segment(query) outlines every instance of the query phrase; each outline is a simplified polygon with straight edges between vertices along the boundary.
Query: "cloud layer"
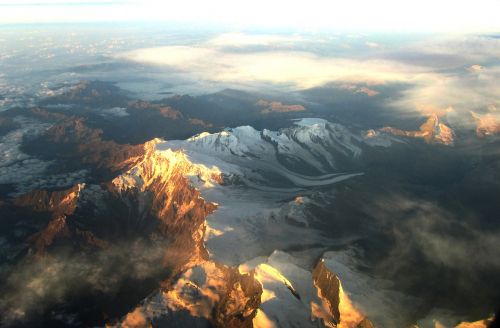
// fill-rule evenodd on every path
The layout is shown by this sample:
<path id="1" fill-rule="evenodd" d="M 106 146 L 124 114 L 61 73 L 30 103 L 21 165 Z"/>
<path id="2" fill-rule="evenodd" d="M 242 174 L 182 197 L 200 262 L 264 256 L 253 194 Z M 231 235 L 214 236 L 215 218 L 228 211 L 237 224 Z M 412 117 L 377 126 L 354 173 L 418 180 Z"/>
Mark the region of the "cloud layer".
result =
<path id="1" fill-rule="evenodd" d="M 452 122 L 473 126 L 473 121 L 469 111 L 488 113 L 490 108 L 500 108 L 500 98 L 498 93 L 500 76 L 500 64 L 498 60 L 500 40 L 485 36 L 461 36 L 420 40 L 394 46 L 381 46 L 361 35 L 358 42 L 366 48 L 362 52 L 355 43 L 349 44 L 339 40 L 328 40 L 323 37 L 291 35 L 293 36 L 230 33 L 219 35 L 200 44 L 138 49 L 117 54 L 114 58 L 161 67 L 173 75 L 196 84 L 265 88 L 284 88 L 289 91 L 318 87 L 333 82 L 348 86 L 358 83 L 365 84 L 365 88 L 351 91 L 374 97 L 379 92 L 368 87 L 372 85 L 404 84 L 409 85 L 401 98 L 389 100 L 388 105 L 405 112 L 427 115 L 430 108 L 447 108 L 446 114 Z M 355 48 L 340 51 L 342 45 Z M 320 52 L 315 48 L 319 43 L 324 46 Z M 323 44 L 331 44 L 330 49 Z"/>

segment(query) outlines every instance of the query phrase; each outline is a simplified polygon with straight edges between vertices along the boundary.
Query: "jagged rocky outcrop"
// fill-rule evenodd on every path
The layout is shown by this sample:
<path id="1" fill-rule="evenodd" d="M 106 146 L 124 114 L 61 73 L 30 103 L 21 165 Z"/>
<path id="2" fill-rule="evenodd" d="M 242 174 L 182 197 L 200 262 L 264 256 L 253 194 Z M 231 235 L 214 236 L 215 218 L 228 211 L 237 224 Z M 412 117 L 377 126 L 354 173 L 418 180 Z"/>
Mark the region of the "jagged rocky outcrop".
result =
<path id="1" fill-rule="evenodd" d="M 364 315 L 352 302 L 343 290 L 341 282 L 337 275 L 325 264 L 324 260 L 321 260 L 314 269 L 312 274 L 314 283 L 318 291 L 318 295 L 322 300 L 324 304 L 328 307 L 337 327 L 349 327 L 364 328 L 373 327 L 373 323 L 367 318 Z"/>
<path id="2" fill-rule="evenodd" d="M 159 104 L 153 103 L 146 101 L 138 100 L 136 101 L 130 101 L 128 104 L 128 109 L 147 110 L 155 111 L 159 113 L 162 117 L 171 119 L 176 120 L 183 118 L 183 114 L 169 106 L 163 106 Z"/>
<path id="3" fill-rule="evenodd" d="M 76 207 L 79 194 L 84 185 L 85 184 L 78 184 L 66 190 L 56 191 L 51 192 L 46 190 L 35 190 L 18 197 L 14 200 L 14 204 L 18 206 L 29 206 L 35 211 L 40 212 L 44 211 L 53 213 L 56 215 L 65 215 L 72 214 Z"/>
<path id="4" fill-rule="evenodd" d="M 92 273 L 91 280 L 81 282 L 90 284 L 89 294 L 99 296 L 101 283 L 110 280 L 113 285 L 105 288 L 120 288 L 120 281 L 134 280 L 140 283 L 152 279 L 157 283 L 168 276 L 172 279 L 194 263 L 208 259 L 208 254 L 203 245 L 206 216 L 215 210 L 216 204 L 205 201 L 189 176 L 196 176 L 196 182 L 217 183 L 221 181 L 218 172 L 191 164 L 182 152 L 157 152 L 155 148 L 156 140 L 140 146 L 142 155 L 130 162 L 131 168 L 110 181 L 102 184 L 78 184 L 68 189 L 55 191 L 35 190 L 8 202 L 8 208 L 20 208 L 37 215 L 48 216 L 47 223 L 33 234 L 26 236 L 32 261 L 23 261 L 19 270 L 31 270 L 37 275 L 44 276 L 46 270 L 56 270 L 35 264 L 39 261 L 56 264 L 58 268 L 66 265 L 64 260 L 70 253 L 82 263 L 66 264 Z M 251 281 L 244 277 L 235 276 L 234 270 L 225 272 L 224 280 L 232 283 L 226 288 L 235 295 L 251 287 Z M 32 292 L 28 289 L 20 288 L 15 285 L 1 285 L 1 289 L 6 291 L 6 297 L 13 300 L 24 299 Z M 220 320 L 231 315 L 231 301 L 227 295 L 221 295 L 220 315 L 213 320 Z M 0 304 L 0 313 L 10 320 L 16 320 L 20 318 L 12 307 L 13 302 Z M 9 278 L 9 272 L 15 276 L 18 269 L 13 265 L 6 274 L 6 280 L 19 285 L 18 278 Z M 72 269 L 68 273 L 53 272 L 54 285 L 60 275 L 62 279 L 71 279 Z M 115 263 L 116 270 L 131 270 L 131 272 L 114 272 L 110 263 Z M 76 298 L 63 306 L 75 306 L 70 302 L 80 302 Z M 65 301 L 65 291 L 56 302 Z M 128 252 L 131 259 L 121 259 Z M 99 289 L 93 293 L 93 284 Z M 93 321 L 88 323 L 94 325 L 100 321 Z M 29 269 L 31 262 L 36 269 Z M 142 289 L 143 294 L 152 290 Z M 62 256 L 61 264 L 56 260 Z"/>
<path id="5" fill-rule="evenodd" d="M 165 238 L 170 240 L 169 246 L 176 248 L 179 252 L 171 252 L 169 262 L 176 263 L 186 256 L 197 258 L 206 258 L 206 252 L 202 246 L 205 217 L 215 209 L 216 205 L 204 200 L 188 178 L 187 174 L 199 174 L 201 179 L 219 182 L 220 177 L 216 173 L 194 167 L 181 152 L 155 152 L 156 140 L 142 145 L 138 152 L 145 155 L 131 159 L 127 163 L 136 163 L 127 171 L 102 186 L 79 184 L 67 190 L 50 192 L 43 190 L 36 190 L 18 198 L 13 202 L 18 206 L 30 206 L 36 212 L 51 212 L 52 219 L 46 229 L 39 235 L 37 244 L 48 246 L 56 235 L 70 236 L 67 220 L 73 221 L 70 225 L 74 224 L 78 231 L 102 237 L 101 245 L 112 242 L 116 234 L 125 233 L 127 229 L 134 230 L 135 237 L 153 238 Z M 116 158 L 108 164 L 112 167 L 123 167 L 124 163 L 121 158 Z M 108 222 L 94 223 L 95 219 L 105 215 Z M 108 205 L 116 208 L 116 215 L 107 211 Z M 121 221 L 118 225 L 110 225 L 114 220 Z M 110 231 L 115 228 L 119 231 Z"/>
<path id="6" fill-rule="evenodd" d="M 222 182 L 222 176 L 217 169 L 193 164 L 183 152 L 179 151 L 164 150 L 151 152 L 149 159 L 141 162 L 124 174 L 117 177 L 111 182 L 113 190 L 122 197 L 145 198 L 150 201 L 152 213 L 160 220 L 159 232 L 167 236 L 176 236 L 169 244 L 169 257 L 165 260 L 171 265 L 175 264 L 174 274 L 162 282 L 160 290 L 144 300 L 141 305 L 124 318 L 118 326 L 128 326 L 130 320 L 140 315 L 147 324 L 159 325 L 163 322 L 185 322 L 186 312 L 195 317 L 205 318 L 206 322 L 218 327 L 250 327 L 260 301 L 261 287 L 251 274 L 242 274 L 236 269 L 208 260 L 208 254 L 203 244 L 205 232 L 205 217 L 217 207 L 213 204 L 205 201 L 201 198 L 199 190 L 194 187 L 188 177 L 193 177 L 195 183 L 205 186 Z M 154 150 L 156 140 L 147 146 Z"/>
<path id="7" fill-rule="evenodd" d="M 44 136 L 40 138 L 39 142 L 45 143 L 44 151 L 45 156 L 50 155 L 73 162 L 77 161 L 94 168 L 110 170 L 112 172 L 119 172 L 130 167 L 138 161 L 144 154 L 144 146 L 140 144 L 138 145 L 122 145 L 110 140 L 103 140 L 102 136 L 103 130 L 89 128 L 85 123 L 83 119 L 77 118 L 73 119 L 68 119 L 51 127 Z"/>
<path id="8" fill-rule="evenodd" d="M 221 327 L 252 327 L 252 321 L 255 316 L 260 303 L 260 296 L 262 292 L 261 286 L 254 278 L 253 273 L 247 274 L 240 273 L 237 269 L 224 266 L 211 261 L 200 261 L 186 270 L 172 281 L 165 281 L 162 288 L 147 298 L 124 318 L 116 327 L 128 327 L 132 318 L 136 318 L 139 313 L 142 318 L 145 326 L 150 325 L 156 327 L 182 326 L 188 321 L 190 326 L 193 325 Z M 191 319 L 186 318 L 187 314 Z M 201 318 L 201 321 L 194 318 Z"/>
<path id="9" fill-rule="evenodd" d="M 286 161 L 295 156 L 317 170 L 314 177 L 287 172 L 287 178 L 297 186 L 306 187 L 335 182 L 339 179 L 331 170 L 338 164 L 336 154 L 342 154 L 351 159 L 359 155 L 365 141 L 363 137 L 350 133 L 343 127 L 320 120 L 307 119 L 298 121 L 296 126 L 275 132 L 244 127 L 213 134 L 202 134 L 182 142 L 164 142 L 154 140 L 141 145 L 121 145 L 102 139 L 99 131 L 87 128 L 82 120 L 65 120 L 50 129 L 44 138 L 67 152 L 68 158 L 79 157 L 85 165 L 101 167 L 112 173 L 113 178 L 56 191 L 38 190 L 23 195 L 9 204 L 51 216 L 46 226 L 29 238 L 37 257 L 52 256 L 60 248 L 70 245 L 73 251 L 95 254 L 118 246 L 122 254 L 134 248 L 130 245 L 140 240 L 146 246 L 140 249 L 139 256 L 149 257 L 148 252 L 158 252 L 153 261 L 144 262 L 161 270 L 161 285 L 150 289 L 131 306 L 123 307 L 119 315 L 129 312 L 116 322 L 117 316 L 108 316 L 100 321 L 124 327 L 163 326 L 270 327 L 278 326 L 368 328 L 375 326 L 349 298 L 334 270 L 321 261 L 314 267 L 296 264 L 292 256 L 278 250 L 265 259 L 260 258 L 232 267 L 213 260 L 204 244 L 206 233 L 206 217 L 217 210 L 217 205 L 203 198 L 202 192 L 224 183 L 228 167 L 233 178 L 239 173 L 243 180 L 245 171 L 239 171 L 246 164 L 250 169 L 254 163 L 265 163 L 260 173 L 271 168 L 284 171 Z M 310 224 L 303 208 L 308 197 L 299 197 L 284 205 L 269 218 L 305 228 Z M 380 139 L 379 131 L 367 137 L 383 145 L 396 139 Z M 436 128 L 436 120 L 428 124 Z M 422 132 L 422 139 L 430 136 Z"/>
<path id="10" fill-rule="evenodd" d="M 407 137 L 414 138 L 420 138 L 424 140 L 428 143 L 436 143 L 446 145 L 454 145 L 455 134 L 453 130 L 448 126 L 440 122 L 438 115 L 434 114 L 428 117 L 427 121 L 420 126 L 419 130 L 413 131 L 407 131 L 392 127 L 385 127 L 379 130 L 397 136 Z"/>
<path id="11" fill-rule="evenodd" d="M 474 112 L 470 112 L 475 122 L 476 126 L 476 135 L 481 138 L 489 136 L 498 135 L 500 132 L 500 119 L 495 107 L 495 111 L 488 113 L 482 115 Z"/>
<path id="12" fill-rule="evenodd" d="M 174 252 L 169 260 L 175 263 L 179 261 L 187 261 L 191 258 L 195 259 L 206 258 L 207 254 L 203 246 L 203 242 L 205 217 L 216 209 L 216 205 L 205 201 L 201 196 L 199 191 L 192 184 L 188 176 L 194 176 L 205 183 L 214 183 L 221 182 L 220 173 L 205 167 L 193 165 L 181 151 L 175 152 L 170 151 L 160 152 L 155 152 L 155 146 L 158 141 L 155 140 L 146 144 L 147 156 L 135 166 L 125 173 L 113 179 L 108 187 L 113 194 L 123 199 L 132 199 L 137 200 L 139 215 L 136 219 L 140 221 L 149 215 L 159 219 L 158 232 L 165 236 L 176 236 L 172 240 L 170 245 L 179 251 Z"/>
<path id="13" fill-rule="evenodd" d="M 121 89 L 114 84 L 109 82 L 94 80 L 95 81 L 84 80 L 74 85 L 68 86 L 63 86 L 58 89 L 51 90 L 48 97 L 39 102 L 43 105 L 70 105 L 88 108 L 95 106 L 101 107 L 102 106 L 122 106 L 126 104 L 129 99 L 127 92 Z"/>
<path id="14" fill-rule="evenodd" d="M 33 245 L 34 251 L 36 256 L 43 256 L 48 248 L 58 241 L 69 240 L 73 243 L 77 243 L 81 246 L 91 246 L 101 248 L 106 247 L 107 242 L 98 238 L 90 231 L 85 231 L 73 226 L 68 225 L 68 217 L 73 214 L 77 206 L 79 196 L 81 191 L 85 186 L 85 184 L 78 184 L 66 190 L 50 192 L 45 190 L 35 190 L 19 197 L 14 200 L 14 204 L 17 206 L 30 208 L 33 212 L 41 212 L 50 213 L 50 220 L 44 229 L 28 238 Z"/>
<path id="15" fill-rule="evenodd" d="M 340 322 L 340 312 L 339 308 L 340 298 L 340 281 L 337 276 L 326 267 L 323 261 L 320 261 L 313 271 L 313 277 L 314 283 L 318 289 L 321 296 L 326 302 L 336 322 Z"/>

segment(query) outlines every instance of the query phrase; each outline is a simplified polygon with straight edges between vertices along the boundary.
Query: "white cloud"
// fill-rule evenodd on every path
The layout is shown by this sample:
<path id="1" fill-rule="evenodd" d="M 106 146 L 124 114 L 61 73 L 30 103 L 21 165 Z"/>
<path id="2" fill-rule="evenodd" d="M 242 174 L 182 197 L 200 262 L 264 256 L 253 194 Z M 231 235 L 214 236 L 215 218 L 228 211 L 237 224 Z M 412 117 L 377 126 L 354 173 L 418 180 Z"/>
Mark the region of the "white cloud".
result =
<path id="1" fill-rule="evenodd" d="M 297 35 L 295 36 L 273 35 L 265 34 L 248 34 L 237 32 L 231 33 L 225 33 L 221 34 L 216 37 L 209 40 L 208 43 L 209 45 L 217 47 L 236 47 L 259 46 L 273 46 L 287 44 L 293 45 L 300 41 L 304 41 L 302 37 Z"/>
<path id="2" fill-rule="evenodd" d="M 207 45 L 195 47 L 187 46 L 174 46 L 140 49 L 120 54 L 116 57 L 137 62 L 164 66 L 192 76 L 195 80 L 200 79 L 222 82 L 248 83 L 247 84 L 266 82 L 293 86 L 297 88 L 305 88 L 317 86 L 333 81 L 341 81 L 362 82 L 376 84 L 394 81 L 405 82 L 418 78 L 418 74 L 426 72 L 416 67 L 412 67 L 396 62 L 376 59 L 370 60 L 355 60 L 340 58 L 319 56 L 310 52 L 296 51 L 266 51 L 246 53 L 239 53 L 225 52 L 210 46 L 210 40 Z"/>
<path id="3" fill-rule="evenodd" d="M 84 181 L 88 173 L 85 169 L 68 173 L 54 174 L 48 174 L 47 169 L 55 162 L 39 159 L 31 156 L 21 151 L 20 147 L 24 137 L 30 136 L 31 137 L 41 135 L 51 124 L 42 123 L 23 117 L 18 117 L 14 119 L 21 127 L 8 133 L 0 138 L 0 184 L 13 184 L 15 187 L 15 194 L 18 195 L 37 188 L 60 187 L 67 187 L 73 185 L 77 182 Z"/>
<path id="4" fill-rule="evenodd" d="M 294 90 L 320 86 L 330 82 L 350 84 L 362 83 L 368 86 L 378 84 L 404 83 L 412 86 L 403 93 L 403 98 L 398 98 L 389 103 L 395 108 L 416 114 L 428 115 L 430 109 L 454 108 L 444 112 L 455 123 L 472 125 L 469 110 L 481 112 L 491 106 L 500 107 L 497 81 L 500 79 L 500 66 L 493 66 L 491 57 L 497 54 L 494 49 L 499 41 L 493 38 L 481 37 L 472 37 L 440 38 L 417 42 L 398 49 L 404 53 L 411 53 L 417 57 L 429 58 L 430 62 L 415 63 L 402 57 L 391 59 L 391 49 L 386 49 L 376 57 L 350 58 L 336 56 L 334 51 L 331 55 L 319 55 L 312 52 L 293 50 L 301 47 L 306 42 L 314 42 L 314 38 L 301 36 L 251 35 L 238 33 L 220 35 L 196 46 L 172 46 L 140 49 L 118 54 L 117 58 L 169 68 L 172 76 L 182 77 L 184 81 L 189 80 L 194 84 L 229 86 L 284 87 L 290 90 Z M 439 66 L 442 61 L 442 56 L 455 55 L 463 56 L 444 70 Z M 240 51 L 256 45 L 264 45 L 259 51 Z M 480 62 L 490 62 L 485 70 Z M 464 65 L 475 73 L 471 74 L 463 69 Z M 290 44 L 289 48 L 276 45 Z M 466 66 L 468 60 L 475 61 Z M 236 47 L 238 51 L 230 51 Z"/>
<path id="5" fill-rule="evenodd" d="M 375 42 L 371 42 L 369 41 L 365 43 L 366 46 L 370 48 L 378 48 L 381 46 L 377 43 Z"/>
<path id="6" fill-rule="evenodd" d="M 125 117 L 129 115 L 127 108 L 119 107 L 112 107 L 114 108 L 103 109 L 98 111 L 98 113 L 99 115 L 107 117 L 108 116 L 121 117 Z"/>
<path id="7" fill-rule="evenodd" d="M 20 150 L 20 146 L 24 137 L 28 135 L 37 135 L 42 133 L 49 126 L 46 124 L 41 124 L 22 118 L 17 118 L 16 123 L 20 124 L 21 128 L 11 131 L 0 139 L 0 183 L 4 184 L 9 183 L 16 183 L 30 181 L 34 175 L 39 175 L 45 171 L 50 162 L 39 160 L 31 157 Z"/>
<path id="8" fill-rule="evenodd" d="M 470 111 L 488 112 L 490 108 L 500 107 L 500 97 L 498 85 L 500 78 L 500 65 L 490 67 L 486 70 L 479 70 L 471 74 L 459 72 L 460 73 L 436 74 L 432 75 L 433 78 L 427 81 L 421 81 L 414 87 L 404 92 L 404 98 L 392 104 L 397 107 L 409 109 L 414 108 L 420 111 L 430 107 L 439 108 L 445 108 L 452 107 L 454 111 L 448 111 L 447 115 L 450 122 L 456 125 L 472 126 L 474 121 L 470 119 Z"/>
<path id="9" fill-rule="evenodd" d="M 467 69 L 469 72 L 474 73 L 479 72 L 484 69 L 484 66 L 478 65 L 479 64 L 474 64 L 467 68 Z"/>

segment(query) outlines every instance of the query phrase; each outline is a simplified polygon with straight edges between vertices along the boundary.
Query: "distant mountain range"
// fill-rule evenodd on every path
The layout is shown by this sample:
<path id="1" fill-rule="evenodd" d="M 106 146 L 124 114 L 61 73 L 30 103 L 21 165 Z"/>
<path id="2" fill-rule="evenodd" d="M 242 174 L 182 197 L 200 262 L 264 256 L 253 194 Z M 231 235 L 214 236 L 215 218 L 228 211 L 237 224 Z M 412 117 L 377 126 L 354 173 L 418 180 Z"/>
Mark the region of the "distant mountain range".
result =
<path id="1" fill-rule="evenodd" d="M 1 290 L 0 314 L 2 326 L 46 326 L 189 327 L 431 327 L 487 327 L 498 304 L 498 255 L 496 249 L 500 226 L 493 218 L 498 212 L 500 189 L 497 130 L 489 118 L 477 116 L 474 130 L 453 126 L 436 114 L 421 118 L 414 130 L 391 127 L 382 122 L 361 126 L 337 122 L 322 110 L 306 103 L 293 103 L 278 99 L 263 100 L 263 95 L 230 90 L 199 97 L 175 95 L 155 102 L 136 99 L 111 83 L 87 80 L 44 99 L 31 108 L 19 107 L 0 113 L 0 136 L 2 143 L 0 194 Z"/>

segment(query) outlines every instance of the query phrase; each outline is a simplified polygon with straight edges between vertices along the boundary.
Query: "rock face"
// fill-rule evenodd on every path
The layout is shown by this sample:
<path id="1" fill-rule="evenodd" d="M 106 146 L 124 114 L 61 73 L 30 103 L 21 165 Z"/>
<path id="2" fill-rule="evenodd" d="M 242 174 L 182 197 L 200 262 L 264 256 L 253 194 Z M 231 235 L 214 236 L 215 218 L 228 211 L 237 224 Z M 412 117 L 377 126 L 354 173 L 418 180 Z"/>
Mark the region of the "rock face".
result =
<path id="1" fill-rule="evenodd" d="M 355 306 L 346 294 L 338 277 L 326 266 L 324 261 L 322 259 L 316 266 L 313 271 L 313 281 L 318 291 L 318 295 L 327 306 L 336 323 L 336 327 L 342 327 L 349 328 L 353 327 L 360 328 L 364 328 L 373 327 L 372 322 L 363 315 Z"/>
<path id="2" fill-rule="evenodd" d="M 85 107 L 99 107 L 104 105 L 109 106 L 124 106 L 128 100 L 127 93 L 111 83 L 99 81 L 82 81 L 77 84 L 69 87 L 64 87 L 59 90 L 53 90 L 51 97 L 45 99 L 41 103 L 45 105 L 56 104 L 70 104 Z"/>
<path id="3" fill-rule="evenodd" d="M 492 318 L 488 319 L 471 322 L 462 322 L 457 325 L 456 328 L 485 328 L 489 327 L 493 320 Z"/>
<path id="4" fill-rule="evenodd" d="M 14 205 L 22 207 L 29 207 L 32 211 L 50 213 L 51 219 L 44 229 L 29 238 L 33 244 L 36 256 L 43 256 L 48 248 L 57 241 L 73 239 L 72 242 L 76 242 L 102 248 L 106 246 L 106 242 L 95 237 L 93 233 L 89 231 L 85 231 L 69 226 L 67 221 L 69 216 L 73 214 L 77 206 L 79 196 L 81 191 L 85 186 L 84 184 L 78 184 L 67 190 L 49 192 L 45 190 L 35 190 L 19 197 L 14 200 Z"/>
<path id="5" fill-rule="evenodd" d="M 205 201 L 187 177 L 188 174 L 199 174 L 202 179 L 214 181 L 220 178 L 217 173 L 196 169 L 182 153 L 167 152 L 159 153 L 155 151 L 156 140 L 145 144 L 136 152 L 145 154 L 138 158 L 133 157 L 124 161 L 120 158 L 116 158 L 108 165 L 117 169 L 131 163 L 137 163 L 131 168 L 103 186 L 79 184 L 67 190 L 49 192 L 44 190 L 35 190 L 14 200 L 15 206 L 28 207 L 34 211 L 51 213 L 51 220 L 45 229 L 30 238 L 34 242 L 37 254 L 41 255 L 56 239 L 65 239 L 71 243 L 75 241 L 71 239 L 78 235 L 99 247 L 103 247 L 113 242 L 114 236 L 121 233 L 112 229 L 132 230 L 137 228 L 136 237 L 157 238 L 166 238 L 170 240 L 170 246 L 179 250 L 170 254 L 167 262 L 189 261 L 189 257 L 203 258 L 207 256 L 202 244 L 204 231 L 204 218 L 217 207 L 213 204 Z M 107 217 L 107 221 L 122 221 L 119 227 L 110 225 L 106 223 L 94 224 L 95 219 L 104 215 L 99 210 L 111 206 L 123 209 L 117 211 L 116 217 Z M 89 207 L 95 207 L 93 219 L 88 211 Z M 129 215 L 122 217 L 125 210 Z"/>
<path id="6" fill-rule="evenodd" d="M 221 180 L 219 172 L 203 167 L 193 165 L 182 152 L 174 152 L 170 151 L 160 152 L 155 152 L 155 146 L 158 141 L 155 140 L 145 145 L 147 155 L 135 166 L 125 173 L 112 180 L 109 188 L 116 196 L 125 199 L 132 199 L 137 201 L 139 216 L 136 220 L 142 221 L 148 217 L 153 216 L 159 220 L 158 233 L 165 236 L 172 236 L 171 246 L 179 251 L 173 254 L 169 260 L 173 263 L 206 258 L 207 254 L 203 246 L 203 240 L 205 229 L 204 221 L 206 216 L 216 209 L 216 205 L 205 201 L 201 196 L 199 192 L 191 183 L 187 176 L 193 176 L 206 183 L 216 183 Z"/>
<path id="7" fill-rule="evenodd" d="M 147 324 L 158 325 L 164 322 L 186 323 L 186 312 L 191 316 L 207 319 L 199 325 L 210 324 L 219 327 L 251 327 L 253 318 L 260 303 L 261 287 L 251 274 L 241 274 L 237 269 L 224 266 L 208 260 L 208 254 L 203 244 L 205 232 L 205 217 L 216 209 L 216 205 L 203 200 L 198 190 L 193 186 L 189 177 L 193 177 L 196 183 L 209 187 L 212 183 L 222 183 L 221 173 L 216 169 L 194 164 L 180 151 L 174 152 L 170 150 L 154 151 L 156 141 L 147 145 L 149 157 L 112 181 L 111 188 L 122 197 L 139 199 L 139 208 L 146 200 L 150 201 L 152 214 L 160 220 L 159 231 L 166 236 L 175 236 L 169 245 L 169 257 L 165 259 L 170 266 L 175 266 L 174 274 L 164 281 L 160 290 L 144 300 L 140 306 L 126 316 L 118 326 L 128 326 L 131 318 L 136 318 L 138 312 Z M 193 321 L 189 319 L 190 325 L 194 325 Z"/>
<path id="8" fill-rule="evenodd" d="M 452 129 L 446 125 L 440 122 L 438 117 L 435 113 L 429 117 L 425 123 L 421 125 L 418 131 L 408 131 L 402 130 L 392 127 L 385 127 L 381 129 L 381 131 L 397 136 L 416 138 L 420 138 L 424 139 L 428 143 L 437 143 L 445 145 L 453 145 L 455 135 Z"/>
<path id="9" fill-rule="evenodd" d="M 90 284 L 99 286 L 115 279 L 133 279 L 140 283 L 154 277 L 174 277 L 183 272 L 193 264 L 207 259 L 208 254 L 203 245 L 206 216 L 215 210 L 216 205 L 204 200 L 191 180 L 217 183 L 221 181 L 216 171 L 192 165 L 182 152 L 157 152 L 155 148 L 156 140 L 141 146 L 143 155 L 133 161 L 131 168 L 105 184 L 79 184 L 66 190 L 56 191 L 37 190 L 21 196 L 11 202 L 10 207 L 23 208 L 28 214 L 48 216 L 46 225 L 27 238 L 29 263 L 43 261 L 70 253 L 81 257 L 85 264 L 76 264 L 96 275 Z M 238 320 L 237 311 L 229 294 L 235 299 L 242 293 L 247 293 L 251 299 L 250 289 L 254 288 L 252 278 L 242 277 L 233 270 L 222 268 L 223 280 L 227 284 L 221 292 L 217 317 L 213 317 L 214 322 L 224 320 Z M 131 272 L 116 273 L 105 260 L 117 261 L 117 256 L 130 251 L 131 260 L 125 259 L 123 269 L 132 268 Z M 9 313 L 5 317 L 14 318 L 12 304 L 0 304 L 0 314 Z M 15 286 L 1 286 L 8 289 L 14 300 L 18 298 Z M 55 285 L 59 276 L 65 277 L 64 273 L 54 273 Z M 164 284 L 173 286 L 174 279 Z M 15 266 L 11 274 L 16 275 Z M 60 299 L 64 300 L 65 294 Z"/>
<path id="10" fill-rule="evenodd" d="M 476 124 L 476 135 L 479 137 L 484 137 L 499 134 L 500 132 L 500 120 L 499 116 L 492 113 L 481 115 L 474 112 L 470 112 Z"/>
<path id="11" fill-rule="evenodd" d="M 41 212 L 51 212 L 55 215 L 68 215 L 73 213 L 76 207 L 79 194 L 82 189 L 86 185 L 82 184 L 78 184 L 67 190 L 49 192 L 45 190 L 35 190 L 19 197 L 14 200 L 14 205 L 25 207 L 31 207 L 34 211 Z"/>
<path id="12" fill-rule="evenodd" d="M 156 111 L 162 116 L 165 118 L 169 118 L 175 120 L 179 119 L 183 117 L 182 113 L 174 109 L 169 106 L 160 106 L 160 105 L 145 101 L 132 101 L 128 103 L 128 108 L 144 110 L 152 110 Z"/>
<path id="13" fill-rule="evenodd" d="M 290 105 L 281 103 L 282 102 L 274 101 L 269 101 L 262 99 L 260 99 L 255 105 L 258 107 L 262 108 L 260 113 L 266 114 L 278 112 L 278 113 L 289 112 L 296 112 L 305 111 L 306 109 L 303 105 L 297 104 Z"/>
<path id="14" fill-rule="evenodd" d="M 335 274 L 328 270 L 323 261 L 321 261 L 315 268 L 313 272 L 313 277 L 314 283 L 318 289 L 320 295 L 326 302 L 336 322 L 340 322 L 340 312 L 339 308 L 340 300 L 340 282 L 338 278 Z"/>
<path id="15" fill-rule="evenodd" d="M 73 160 L 77 160 L 87 165 L 101 169 L 107 169 L 113 172 L 118 172 L 131 166 L 141 158 L 144 154 L 144 149 L 143 145 L 120 145 L 113 141 L 102 140 L 102 130 L 87 127 L 82 119 L 68 119 L 50 128 L 42 139 L 46 139 L 47 145 L 55 145 L 53 150 L 57 152 L 56 156 Z M 44 149 L 44 151 L 51 153 L 51 149 Z"/>
<path id="16" fill-rule="evenodd" d="M 211 199 L 206 190 L 226 191 L 222 199 L 227 201 L 231 193 L 242 185 L 226 183 L 226 177 L 243 179 L 248 171 L 240 171 L 244 167 L 254 169 L 254 163 L 261 163 L 262 172 L 282 171 L 294 185 L 304 187 L 334 183 L 339 177 L 330 171 L 338 165 L 337 154 L 353 159 L 361 153 L 363 144 L 387 146 L 398 139 L 378 131 L 368 131 L 366 138 L 353 134 L 343 127 L 320 119 L 302 119 L 294 127 L 277 131 L 259 131 L 247 126 L 212 134 L 204 133 L 184 141 L 164 142 L 156 139 L 141 145 L 122 145 L 101 139 L 101 131 L 87 128 L 82 120 L 68 120 L 51 128 L 45 137 L 53 144 L 61 145 L 71 160 L 78 157 L 86 165 L 99 167 L 113 173 L 113 178 L 97 182 L 76 185 L 68 189 L 55 191 L 37 190 L 18 197 L 10 205 L 48 216 L 47 224 L 28 238 L 35 260 L 55 255 L 62 248 L 94 255 L 115 248 L 122 254 L 130 251 L 134 242 L 141 241 L 145 245 L 138 253 L 140 258 L 148 257 L 148 252 L 156 251 L 160 255 L 139 265 L 143 280 L 137 279 L 141 283 L 149 278 L 146 267 L 154 266 L 161 274 L 147 293 L 121 309 L 118 315 L 103 318 L 99 323 L 107 322 L 120 327 L 171 326 L 208 327 L 309 327 L 370 328 L 375 326 L 365 313 L 379 326 L 376 316 L 365 307 L 361 310 L 352 292 L 344 290 L 340 276 L 346 289 L 351 288 L 338 266 L 322 260 L 314 266 L 299 261 L 290 254 L 276 250 L 272 254 L 229 266 L 206 249 L 207 216 L 217 211 L 218 205 L 203 198 Z M 300 228 L 304 238 L 309 223 L 305 207 L 311 200 L 306 196 L 290 198 L 269 216 L 282 235 L 285 223 Z M 449 144 L 453 141 L 453 132 L 433 116 L 417 131 L 383 130 L 399 136 L 418 137 L 430 142 Z M 316 170 L 317 176 L 310 177 L 286 171 L 287 161 L 303 162 Z M 247 182 L 272 183 L 256 173 Z M 232 253 L 244 250 L 237 238 Z M 223 228 L 211 232 L 220 235 L 232 230 Z M 367 298 L 367 286 L 362 286 L 362 298 Z M 272 249 L 289 249 L 274 244 Z M 240 213 L 232 212 L 231 221 Z M 243 204 L 253 201 L 243 197 Z M 165 109 L 165 115 L 174 115 Z M 269 192 L 276 194 L 278 187 Z"/>
<path id="17" fill-rule="evenodd" d="M 260 304 L 260 296 L 262 292 L 262 287 L 254 278 L 253 274 L 242 274 L 236 269 L 227 267 L 211 261 L 202 261 L 192 266 L 175 279 L 164 282 L 164 286 L 160 290 L 144 300 L 137 308 L 130 312 L 118 326 L 123 328 L 128 326 L 129 317 L 135 313 L 141 313 L 146 325 L 159 326 L 173 326 L 186 324 L 186 314 L 193 318 L 204 318 L 199 325 L 204 326 L 212 325 L 216 327 L 252 327 L 252 321 Z M 195 324 L 193 319 L 189 320 L 191 325 Z"/>

